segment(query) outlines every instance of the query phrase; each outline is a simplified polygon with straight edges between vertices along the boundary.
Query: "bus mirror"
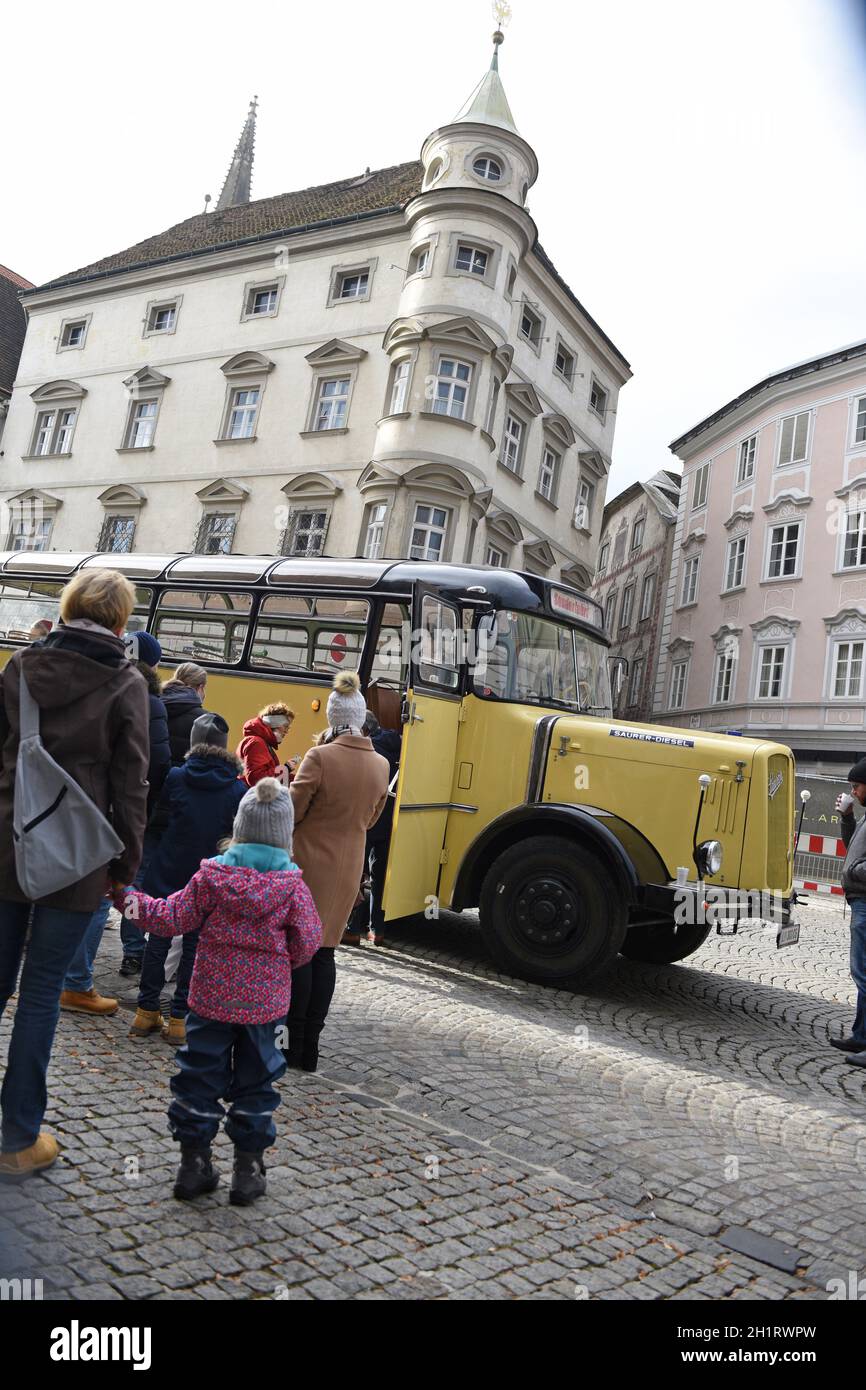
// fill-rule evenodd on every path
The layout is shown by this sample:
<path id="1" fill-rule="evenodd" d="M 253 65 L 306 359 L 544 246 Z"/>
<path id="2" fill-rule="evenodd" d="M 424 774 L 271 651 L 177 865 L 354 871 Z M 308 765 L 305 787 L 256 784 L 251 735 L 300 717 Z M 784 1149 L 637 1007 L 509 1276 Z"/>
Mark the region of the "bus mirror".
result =
<path id="1" fill-rule="evenodd" d="M 479 645 L 479 654 L 486 654 L 492 651 L 496 644 L 498 633 L 497 617 L 495 613 L 485 613 L 480 618 L 478 623 Z"/>
<path id="2" fill-rule="evenodd" d="M 610 668 L 610 672 L 611 686 L 614 700 L 618 699 L 627 679 L 629 672 L 629 662 L 624 658 L 616 658 L 611 661 Z"/>

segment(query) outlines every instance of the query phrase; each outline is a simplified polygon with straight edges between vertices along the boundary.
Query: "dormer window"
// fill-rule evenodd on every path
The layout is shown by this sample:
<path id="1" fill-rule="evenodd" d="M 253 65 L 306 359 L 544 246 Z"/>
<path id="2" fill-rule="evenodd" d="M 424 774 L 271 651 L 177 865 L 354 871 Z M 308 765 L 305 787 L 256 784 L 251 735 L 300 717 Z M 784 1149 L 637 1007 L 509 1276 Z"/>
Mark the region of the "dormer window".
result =
<path id="1" fill-rule="evenodd" d="M 490 254 L 486 251 L 468 244 L 459 244 L 457 250 L 455 261 L 455 268 L 460 271 L 477 275 L 482 278 L 486 276 Z"/>
<path id="2" fill-rule="evenodd" d="M 480 178 L 493 183 L 501 181 L 503 174 L 502 165 L 495 159 L 487 155 L 476 158 L 473 164 L 473 172 Z"/>

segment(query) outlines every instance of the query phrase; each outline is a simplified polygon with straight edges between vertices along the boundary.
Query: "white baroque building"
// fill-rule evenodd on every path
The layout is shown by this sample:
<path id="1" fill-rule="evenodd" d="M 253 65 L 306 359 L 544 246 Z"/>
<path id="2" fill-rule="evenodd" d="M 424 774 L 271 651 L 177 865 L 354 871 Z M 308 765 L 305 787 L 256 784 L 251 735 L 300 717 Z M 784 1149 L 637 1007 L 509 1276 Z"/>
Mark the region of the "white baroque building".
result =
<path id="1" fill-rule="evenodd" d="M 516 128 L 499 75 L 497 33 L 492 65 L 458 117 L 427 136 L 419 160 L 332 184 L 257 201 L 249 201 L 256 109 L 253 102 L 218 205 L 136 245 L 21 295 L 29 322 L 6 429 L 0 481 L 10 517 L 9 549 L 180 551 L 426 558 L 516 567 L 588 587 L 595 565 L 620 387 L 630 378 L 630 366 L 565 283 L 543 251 L 526 203 L 539 171 L 535 153 Z"/>

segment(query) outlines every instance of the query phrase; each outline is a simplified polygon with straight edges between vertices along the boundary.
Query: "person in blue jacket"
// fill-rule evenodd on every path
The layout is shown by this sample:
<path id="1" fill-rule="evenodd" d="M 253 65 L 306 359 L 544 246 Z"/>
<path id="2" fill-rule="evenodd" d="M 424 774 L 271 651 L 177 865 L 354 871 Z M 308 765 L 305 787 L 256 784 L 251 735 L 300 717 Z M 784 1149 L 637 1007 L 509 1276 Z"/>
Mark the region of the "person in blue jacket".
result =
<path id="1" fill-rule="evenodd" d="M 227 748 L 229 727 L 225 720 L 217 714 L 203 714 L 193 724 L 190 749 L 183 767 L 170 769 L 154 814 L 166 821 L 166 827 L 149 861 L 141 887 L 151 897 L 166 898 L 185 887 L 199 869 L 202 861 L 217 855 L 219 842 L 230 835 L 239 803 L 248 789 L 240 779 L 242 764 Z M 129 1036 L 140 1040 L 157 1032 L 174 1047 L 184 1044 L 188 992 L 193 970 L 198 932 L 186 933 L 168 1023 L 161 1016 L 160 997 L 165 985 L 165 964 L 172 938 L 148 935 L 142 967 L 137 1011 Z"/>

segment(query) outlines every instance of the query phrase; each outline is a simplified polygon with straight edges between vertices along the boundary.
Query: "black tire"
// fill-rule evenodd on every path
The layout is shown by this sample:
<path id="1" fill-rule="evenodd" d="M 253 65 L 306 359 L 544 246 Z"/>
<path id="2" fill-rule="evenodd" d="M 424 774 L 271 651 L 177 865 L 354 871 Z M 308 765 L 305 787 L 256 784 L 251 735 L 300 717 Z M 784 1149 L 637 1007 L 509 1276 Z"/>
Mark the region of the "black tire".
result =
<path id="1" fill-rule="evenodd" d="M 629 929 L 620 953 L 629 959 L 654 964 L 675 963 L 693 954 L 705 941 L 713 930 L 713 925 L 684 925 L 675 930 L 673 921 L 654 924 L 640 924 Z"/>
<path id="2" fill-rule="evenodd" d="M 480 897 L 481 928 L 487 946 L 496 963 L 504 970 L 535 982 L 556 985 L 583 985 L 615 960 L 625 937 L 627 914 L 624 898 L 606 864 L 581 843 L 558 836 L 537 836 L 524 840 L 504 851 L 493 863 L 485 876 Z"/>

